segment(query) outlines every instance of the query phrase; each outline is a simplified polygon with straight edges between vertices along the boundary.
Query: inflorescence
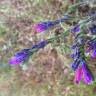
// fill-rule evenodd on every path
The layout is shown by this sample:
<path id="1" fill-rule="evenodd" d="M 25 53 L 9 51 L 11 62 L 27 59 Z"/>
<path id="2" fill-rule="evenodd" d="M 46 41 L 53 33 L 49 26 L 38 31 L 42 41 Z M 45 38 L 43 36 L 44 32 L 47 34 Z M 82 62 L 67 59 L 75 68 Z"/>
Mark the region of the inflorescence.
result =
<path id="1" fill-rule="evenodd" d="M 66 14 L 68 15 L 65 15 L 61 18 L 56 20 L 52 20 L 40 22 L 34 25 L 34 29 L 36 33 L 40 33 L 43 32 L 51 27 L 52 27 L 58 24 L 62 23 L 66 23 L 66 21 L 75 20 L 73 19 L 78 18 L 75 25 L 72 24 L 64 33 L 60 33 L 60 35 L 56 37 L 56 36 L 50 38 L 46 40 L 40 42 L 32 46 L 31 48 L 23 49 L 22 50 L 15 53 L 13 57 L 9 60 L 9 64 L 13 65 L 15 64 L 19 64 L 27 60 L 33 53 L 38 51 L 39 49 L 44 48 L 47 44 L 52 43 L 53 43 L 53 40 L 56 40 L 58 38 L 62 38 L 63 35 L 64 37 L 66 33 L 74 34 L 73 35 L 74 39 L 70 49 L 73 53 L 70 55 L 73 60 L 73 62 L 71 64 L 72 69 L 75 71 L 75 75 L 74 82 L 78 84 L 78 82 L 79 84 L 82 78 L 85 84 L 90 84 L 93 80 L 93 76 L 90 71 L 87 64 L 88 58 L 95 59 L 96 59 L 96 19 L 96 12 L 91 9 L 85 14 L 84 8 L 86 5 L 89 6 L 88 2 L 82 2 L 80 3 L 75 4 L 70 7 L 69 8 L 67 13 Z M 83 5 L 83 11 L 79 9 L 81 13 L 80 17 L 81 15 L 80 19 L 78 15 L 77 17 L 72 15 L 71 14 L 71 13 L 76 11 L 80 6 L 80 9 Z"/>

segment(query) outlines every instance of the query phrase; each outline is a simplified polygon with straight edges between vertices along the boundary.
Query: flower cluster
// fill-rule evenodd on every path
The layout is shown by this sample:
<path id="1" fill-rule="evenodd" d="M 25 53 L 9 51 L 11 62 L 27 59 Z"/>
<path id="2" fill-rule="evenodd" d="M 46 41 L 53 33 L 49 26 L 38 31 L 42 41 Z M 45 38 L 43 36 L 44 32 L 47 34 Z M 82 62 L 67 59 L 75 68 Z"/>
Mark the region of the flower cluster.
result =
<path id="1" fill-rule="evenodd" d="M 84 38 L 84 36 L 80 34 L 84 34 L 82 32 L 81 33 L 79 29 L 77 32 L 79 31 L 79 33 L 77 33 L 75 34 L 74 43 L 71 47 L 71 49 L 72 49 L 74 53 L 72 54 L 71 55 L 71 56 L 73 59 L 74 60 L 71 64 L 72 69 L 75 71 L 75 80 L 74 78 L 75 83 L 79 84 L 78 83 L 81 81 L 82 77 L 84 79 L 84 83 L 89 84 L 91 83 L 93 79 L 92 75 L 87 67 L 86 59 L 85 52 L 86 51 L 87 53 L 91 51 L 89 50 L 92 50 L 94 47 L 94 43 L 96 44 L 95 41 L 93 44 L 92 42 L 95 40 L 89 40 L 89 41 Z M 91 44 L 90 46 L 89 44 L 90 48 L 88 48 L 87 52 L 85 49 L 84 51 L 84 47 L 86 43 L 86 42 L 87 40 L 90 45 Z M 96 52 L 94 49 L 94 52 L 92 54 L 93 57 L 96 56 Z M 74 28 L 74 32 L 76 32 L 75 30 Z"/>
<path id="2" fill-rule="evenodd" d="M 84 59 L 85 59 L 84 52 L 82 50 L 83 48 L 79 46 L 83 46 L 81 45 L 80 44 L 77 48 L 76 44 L 74 48 L 74 46 L 72 46 L 74 50 L 74 54 L 71 55 L 71 56 L 74 60 L 72 64 L 71 63 L 72 68 L 75 72 L 75 80 L 73 80 L 77 83 L 79 83 L 82 77 L 83 77 L 84 81 L 84 83 L 89 84 L 92 82 L 93 78 L 90 72 L 87 67 L 86 62 Z M 82 48 L 82 49 L 81 50 L 81 48 Z"/>
<path id="3" fill-rule="evenodd" d="M 95 37 L 96 31 L 96 26 L 93 21 L 94 18 L 96 18 L 96 15 L 93 15 L 93 14 L 89 16 L 92 18 L 87 21 L 86 19 L 87 22 L 86 23 L 85 21 L 86 25 L 84 29 L 86 29 L 86 31 L 81 28 L 81 25 L 83 24 L 78 24 L 74 26 L 71 30 L 72 33 L 75 33 L 74 38 L 74 43 L 71 48 L 74 52 L 75 53 L 71 54 L 71 56 L 73 59 L 74 60 L 71 64 L 72 68 L 75 72 L 75 80 L 74 78 L 75 83 L 79 83 L 82 78 L 84 79 L 84 83 L 89 84 L 92 82 L 93 78 L 92 74 L 91 74 L 89 69 L 88 69 L 86 61 L 86 56 L 88 56 L 84 54 L 89 54 L 92 59 L 96 59 L 96 35 Z M 86 50 L 85 51 L 84 46 L 87 44 L 88 46 Z M 87 25 L 90 24 L 91 21 L 91 27 Z M 87 29 L 88 27 L 88 31 Z"/>

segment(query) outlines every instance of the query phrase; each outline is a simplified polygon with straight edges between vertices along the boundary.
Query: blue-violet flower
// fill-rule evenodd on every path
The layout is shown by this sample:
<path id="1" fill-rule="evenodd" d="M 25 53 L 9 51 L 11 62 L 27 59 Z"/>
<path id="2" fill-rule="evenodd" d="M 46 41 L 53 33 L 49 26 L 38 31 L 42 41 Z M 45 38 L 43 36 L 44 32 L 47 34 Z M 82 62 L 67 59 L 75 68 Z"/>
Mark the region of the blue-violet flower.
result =
<path id="1" fill-rule="evenodd" d="M 15 53 L 13 57 L 9 60 L 9 64 L 14 65 L 19 64 L 27 59 L 29 55 L 29 50 L 31 49 L 22 49 L 22 50 Z"/>

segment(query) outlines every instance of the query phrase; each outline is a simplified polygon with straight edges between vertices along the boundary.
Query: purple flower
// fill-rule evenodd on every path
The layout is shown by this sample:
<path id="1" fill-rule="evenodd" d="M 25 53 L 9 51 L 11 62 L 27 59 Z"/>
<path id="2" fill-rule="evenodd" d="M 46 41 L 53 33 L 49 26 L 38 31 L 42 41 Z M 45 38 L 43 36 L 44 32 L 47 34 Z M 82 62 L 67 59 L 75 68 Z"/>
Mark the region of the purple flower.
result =
<path id="1" fill-rule="evenodd" d="M 80 80 L 82 79 L 82 69 L 80 65 L 76 70 L 75 73 L 75 77 L 74 82 L 78 84 L 79 82 L 80 84 Z"/>
<path id="2" fill-rule="evenodd" d="M 20 51 L 19 51 L 16 53 L 14 55 L 9 61 L 9 64 L 14 65 L 19 64 L 27 59 L 29 55 L 29 50 L 31 49 L 24 49 Z"/>
<path id="3" fill-rule="evenodd" d="M 77 60 L 73 60 L 75 61 L 71 63 L 71 66 L 74 71 L 77 69 L 80 63 L 80 60 L 79 59 L 75 59 Z"/>
<path id="4" fill-rule="evenodd" d="M 72 69 L 75 71 L 77 69 L 81 62 L 80 59 L 81 61 L 80 57 L 81 58 L 80 54 L 81 54 L 80 48 L 78 46 L 74 46 L 76 47 L 71 49 L 74 49 L 74 53 L 72 54 L 71 55 L 71 56 L 74 60 L 71 64 Z M 72 45 L 72 47 L 73 47 L 73 46 Z"/>
<path id="5" fill-rule="evenodd" d="M 85 51 L 85 53 L 89 53 L 92 49 L 91 47 L 87 47 Z"/>
<path id="6" fill-rule="evenodd" d="M 36 29 L 36 32 L 41 32 L 46 30 L 50 27 L 54 25 L 52 21 L 44 21 L 46 22 L 41 22 L 35 25 L 34 26 L 35 31 Z"/>
<path id="7" fill-rule="evenodd" d="M 73 58 L 75 57 L 74 54 L 71 54 L 70 57 Z"/>
<path id="8" fill-rule="evenodd" d="M 24 49 L 15 53 L 13 57 L 9 60 L 9 64 L 13 65 L 18 64 L 19 64 L 24 61 L 28 59 L 29 56 L 31 51 L 30 50 L 34 49 L 38 49 L 43 48 L 47 43 L 48 45 L 48 41 L 41 41 L 41 42 L 37 44 L 32 46 L 32 48 L 26 49 Z"/>
<path id="9" fill-rule="evenodd" d="M 90 84 L 92 82 L 93 78 L 91 74 L 86 65 L 86 62 L 84 61 L 83 60 L 81 64 L 83 65 L 78 66 L 78 67 L 75 71 L 75 80 L 74 78 L 75 83 L 77 83 L 78 84 L 82 78 L 83 77 L 85 85 L 86 84 Z"/>
<path id="10" fill-rule="evenodd" d="M 65 15 L 64 17 L 53 21 L 48 21 L 40 22 L 35 25 L 34 26 L 35 31 L 37 32 L 41 32 L 46 30 L 50 27 L 60 23 L 60 22 L 64 22 L 69 19 L 69 16 Z"/>
<path id="11" fill-rule="evenodd" d="M 80 30 L 80 25 L 75 25 L 71 30 L 71 32 L 79 32 Z"/>
<path id="12" fill-rule="evenodd" d="M 83 61 L 82 64 L 82 70 L 84 81 L 84 83 L 89 84 L 92 82 L 93 78 L 85 63 Z"/>
<path id="13" fill-rule="evenodd" d="M 69 48 L 73 50 L 77 47 L 77 43 L 74 44 Z"/>
<path id="14" fill-rule="evenodd" d="M 92 58 L 96 58 L 96 49 L 94 49 L 91 55 Z"/>
<path id="15" fill-rule="evenodd" d="M 96 48 L 96 38 L 89 40 L 88 44 L 92 49 L 92 47 Z"/>

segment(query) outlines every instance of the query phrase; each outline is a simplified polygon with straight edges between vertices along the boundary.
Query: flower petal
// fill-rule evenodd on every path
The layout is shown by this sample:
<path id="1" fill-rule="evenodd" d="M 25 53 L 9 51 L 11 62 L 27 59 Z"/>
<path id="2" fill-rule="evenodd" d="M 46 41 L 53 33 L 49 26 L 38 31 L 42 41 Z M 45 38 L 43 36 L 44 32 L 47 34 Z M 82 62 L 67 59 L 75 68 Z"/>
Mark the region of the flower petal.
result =
<path id="1" fill-rule="evenodd" d="M 82 69 L 80 65 L 76 70 L 75 73 L 75 77 L 74 82 L 78 84 L 79 82 L 80 84 L 80 80 L 82 79 Z"/>
<path id="2" fill-rule="evenodd" d="M 82 69 L 84 80 L 84 81 L 86 84 L 90 84 L 92 82 L 93 78 L 85 63 L 82 63 Z"/>

